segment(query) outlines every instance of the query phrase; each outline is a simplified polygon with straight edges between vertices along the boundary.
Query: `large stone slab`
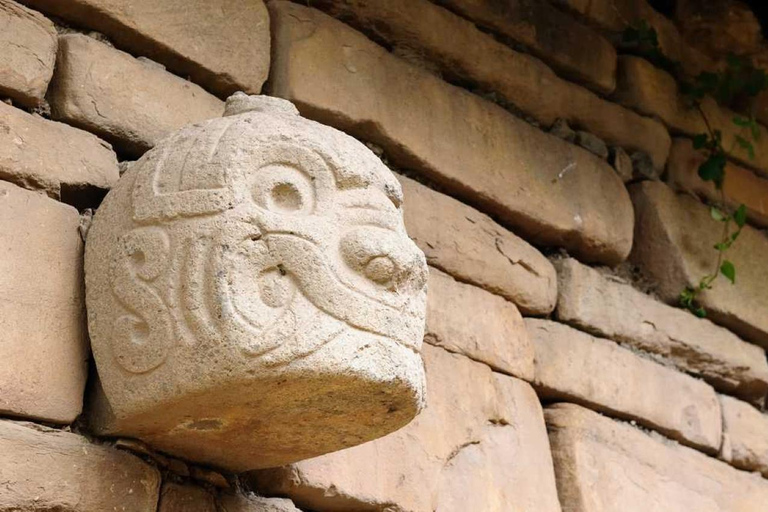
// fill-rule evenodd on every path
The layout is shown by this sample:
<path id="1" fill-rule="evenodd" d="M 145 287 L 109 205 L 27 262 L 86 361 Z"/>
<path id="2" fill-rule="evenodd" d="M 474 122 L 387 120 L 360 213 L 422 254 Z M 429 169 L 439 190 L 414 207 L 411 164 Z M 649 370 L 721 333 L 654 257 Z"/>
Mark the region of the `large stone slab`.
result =
<path id="1" fill-rule="evenodd" d="M 425 341 L 453 352 L 459 353 L 490 366 L 497 371 L 510 374 L 528 381 L 534 378 L 534 351 L 521 316 L 515 305 L 498 296 L 476 287 L 458 282 L 435 268 L 431 268 L 429 276 Z"/>
<path id="2" fill-rule="evenodd" d="M 0 511 L 42 511 L 99 512 L 109 511 L 156 512 L 161 475 L 158 470 L 129 453 L 90 443 L 85 438 L 78 435 L 31 424 L 0 421 L 0 483 Z"/>
<path id="3" fill-rule="evenodd" d="M 437 66 L 443 75 L 463 82 L 472 82 L 484 91 L 492 92 L 544 125 L 549 126 L 561 117 L 573 126 L 593 133 L 611 145 L 623 147 L 630 151 L 643 151 L 650 155 L 657 169 L 663 169 L 669 151 L 670 139 L 667 129 L 658 121 L 638 115 L 634 111 L 603 99 L 587 89 L 558 77 L 546 64 L 531 55 L 514 50 L 476 27 L 474 23 L 426 0 L 392 0 L 385 2 L 374 0 L 324 0 L 311 2 L 313 7 L 318 7 L 345 21 L 379 41 L 383 40 L 398 50 L 415 54 Z"/>
<path id="4" fill-rule="evenodd" d="M 768 497 L 768 482 L 760 477 L 737 470 L 724 463 L 691 449 L 649 435 L 625 423 L 620 423 L 578 406 L 570 404 L 557 404 L 546 409 L 545 413 L 552 446 L 560 500 L 566 512 L 660 512 L 683 511 L 710 512 L 758 512 L 764 510 Z"/>
<path id="5" fill-rule="evenodd" d="M 250 93 L 259 93 L 269 71 L 270 40 L 268 12 L 262 0 L 210 0 L 202 2 L 189 2 L 185 0 L 167 0 L 160 4 L 151 0 L 132 0 L 128 6 L 123 0 L 21 0 L 22 3 L 48 14 L 54 15 L 84 28 L 98 31 L 109 37 L 118 47 L 138 56 L 145 56 L 163 64 L 176 74 L 190 77 L 192 81 L 223 97 L 240 90 Z"/>
<path id="6" fill-rule="evenodd" d="M 89 353 L 85 327 L 82 274 L 82 242 L 78 231 L 79 215 L 76 209 L 0 180 L 0 298 L 0 414 L 18 416 L 57 423 L 70 423 L 81 413 Z"/>
<path id="7" fill-rule="evenodd" d="M 9 97 L 20 104 L 31 107 L 40 106 L 45 100 L 45 94 L 53 73 L 56 58 L 57 36 L 53 23 L 38 13 L 22 6 L 11 0 L 0 0 L 0 97 Z"/>
<path id="8" fill-rule="evenodd" d="M 42 190 L 50 196 L 58 199 L 69 191 L 87 189 L 108 189 L 117 181 L 119 174 L 116 157 L 109 144 L 88 133 L 61 123 L 46 120 L 0 102 L 0 179 L 12 182 L 29 189 Z"/>
<path id="9" fill-rule="evenodd" d="M 684 287 L 698 284 L 701 278 L 711 272 L 718 256 L 713 246 L 721 240 L 722 224 L 711 218 L 709 208 L 691 197 L 677 194 L 660 182 L 644 182 L 630 188 L 635 206 L 637 219 L 632 259 L 646 275 L 658 283 L 658 291 L 662 298 L 671 303 L 676 303 L 680 292 Z M 737 274 L 735 286 L 723 278 L 716 281 L 711 289 L 700 294 L 700 301 L 713 321 L 729 328 L 749 341 L 768 347 L 768 289 L 763 284 L 768 281 L 768 237 L 763 233 L 746 225 L 738 240 L 727 253 L 727 258 L 735 264 Z"/>
<path id="10" fill-rule="evenodd" d="M 660 356 L 682 370 L 703 378 L 717 389 L 757 402 L 762 401 L 768 392 L 768 363 L 763 349 L 744 341 L 728 330 L 705 319 L 698 318 L 681 309 L 667 305 L 635 289 L 629 284 L 603 274 L 570 258 L 557 261 L 559 284 L 557 316 L 559 320 L 599 336 L 612 339 L 626 346 Z"/>
<path id="11" fill-rule="evenodd" d="M 529 385 L 514 378 L 492 373 L 488 367 L 426 344 L 423 351 L 427 370 L 428 405 L 424 413 L 402 430 L 379 440 L 353 448 L 278 469 L 253 472 L 251 478 L 260 488 L 291 497 L 300 507 L 323 512 L 340 510 L 377 511 L 390 509 L 406 512 L 464 512 L 472 510 L 487 512 L 559 512 L 547 441 L 538 400 Z"/>
<path id="12" fill-rule="evenodd" d="M 305 115 L 382 146 L 397 164 L 423 173 L 460 197 L 494 215 L 534 243 L 563 246 L 584 259 L 612 263 L 622 261 L 631 245 L 632 216 L 621 180 L 603 159 L 536 129 L 497 106 L 401 60 L 352 29 L 318 11 L 286 2 L 270 2 L 275 38 L 272 93 L 294 101 Z"/>
<path id="13" fill-rule="evenodd" d="M 408 178 L 398 175 L 404 194 L 404 220 L 409 235 L 424 252 L 429 264 L 451 275 L 460 281 L 470 283 L 503 297 L 514 303 L 525 315 L 546 315 L 554 309 L 557 293 L 557 278 L 554 268 L 547 258 L 528 243 L 477 210 Z"/>
<path id="14" fill-rule="evenodd" d="M 525 320 L 535 351 L 535 385 L 539 394 L 546 398 L 572 401 L 616 417 L 633 420 L 683 443 L 709 453 L 718 453 L 722 440 L 722 422 L 719 402 L 713 389 L 703 382 L 644 358 L 608 340 L 597 338 L 562 324 L 547 320 L 530 318 Z"/>
<path id="15" fill-rule="evenodd" d="M 721 395 L 720 399 L 723 413 L 723 424 L 724 434 L 721 457 L 734 466 L 749 471 L 758 471 L 768 478 L 768 415 L 752 406 L 729 396 Z"/>
<path id="16" fill-rule="evenodd" d="M 224 103 L 195 84 L 171 74 L 155 64 L 142 61 L 83 34 L 68 34 L 60 37 L 56 70 L 49 95 L 53 118 L 93 132 L 113 144 L 118 150 L 131 157 L 138 157 L 168 135 L 186 125 L 222 116 Z"/>

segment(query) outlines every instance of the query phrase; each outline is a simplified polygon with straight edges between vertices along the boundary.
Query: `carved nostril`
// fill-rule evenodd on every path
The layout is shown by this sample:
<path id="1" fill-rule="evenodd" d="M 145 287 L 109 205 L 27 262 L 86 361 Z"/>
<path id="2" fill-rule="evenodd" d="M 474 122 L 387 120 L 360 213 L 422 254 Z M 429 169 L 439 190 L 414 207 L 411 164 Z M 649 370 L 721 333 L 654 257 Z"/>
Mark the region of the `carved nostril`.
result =
<path id="1" fill-rule="evenodd" d="M 394 278 L 397 267 L 394 261 L 390 258 L 386 256 L 378 256 L 370 260 L 365 267 L 364 272 L 369 279 L 379 284 L 385 284 L 389 282 Z"/>

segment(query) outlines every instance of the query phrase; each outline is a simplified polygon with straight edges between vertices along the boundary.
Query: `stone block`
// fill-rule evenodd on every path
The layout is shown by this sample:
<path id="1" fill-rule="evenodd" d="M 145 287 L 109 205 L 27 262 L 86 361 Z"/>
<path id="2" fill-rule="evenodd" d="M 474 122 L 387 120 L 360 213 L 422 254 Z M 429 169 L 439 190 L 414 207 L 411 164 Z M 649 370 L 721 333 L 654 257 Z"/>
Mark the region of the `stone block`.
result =
<path id="1" fill-rule="evenodd" d="M 547 320 L 530 318 L 525 321 L 535 352 L 535 385 L 540 395 L 546 398 L 575 402 L 615 417 L 636 421 L 642 425 L 660 432 L 675 440 L 708 453 L 718 453 L 722 439 L 722 422 L 719 402 L 713 389 L 703 382 L 644 358 L 608 340 L 597 338 L 562 324 Z"/>
<path id="2" fill-rule="evenodd" d="M 624 259 L 631 245 L 632 214 L 623 184 L 607 163 L 582 149 L 540 131 L 497 106 L 397 58 L 356 31 L 318 11 L 288 2 L 270 2 L 275 38 L 272 93 L 295 102 L 303 114 L 381 146 L 397 165 L 423 173 L 456 195 L 490 213 L 536 244 L 564 246 L 585 260 L 615 263 Z"/>
<path id="3" fill-rule="evenodd" d="M 409 235 L 424 252 L 429 264 L 455 277 L 458 281 L 470 283 L 503 297 L 514 303 L 525 315 L 546 315 L 554 309 L 557 293 L 557 278 L 554 268 L 547 258 L 525 241 L 493 221 L 490 217 L 448 196 L 435 191 L 411 179 L 397 175 L 404 192 L 404 220 Z"/>
<path id="4" fill-rule="evenodd" d="M 702 277 L 710 273 L 717 260 L 717 252 L 712 247 L 721 240 L 722 224 L 711 218 L 709 208 L 690 196 L 677 194 L 661 182 L 644 182 L 630 187 L 636 211 L 635 240 L 631 258 L 647 276 L 657 282 L 659 295 L 668 303 L 677 303 L 680 292 L 687 286 L 697 285 Z M 711 320 L 725 326 L 749 341 L 768 347 L 768 289 L 763 284 L 768 281 L 768 237 L 763 233 L 747 225 L 727 254 L 727 258 L 734 263 L 737 272 L 735 285 L 722 277 L 713 284 L 713 289 L 703 292 L 699 297 L 701 305 L 705 307 Z"/>
<path id="5" fill-rule="evenodd" d="M 762 401 L 768 392 L 768 363 L 763 349 L 744 341 L 728 330 L 713 323 L 709 320 L 699 318 L 681 309 L 667 305 L 635 289 L 629 284 L 585 266 L 572 259 L 557 261 L 559 288 L 557 319 L 599 336 L 612 339 L 628 347 L 659 356 L 685 371 L 702 378 L 719 390 L 756 402 Z"/>
<path id="6" fill-rule="evenodd" d="M 63 424 L 71 422 L 81 413 L 89 353 L 85 327 L 82 274 L 82 242 L 78 233 L 79 216 L 76 209 L 0 180 L 0 298 L 0 371 L 0 414 L 10 415 Z"/>
<path id="7" fill-rule="evenodd" d="M 427 267 L 424 255 L 407 235 L 402 217 L 402 190 L 392 172 L 364 145 L 341 132 L 300 117 L 294 105 L 281 99 L 240 94 L 229 98 L 225 117 L 186 127 L 160 143 L 129 168 L 95 214 L 86 243 L 85 265 L 89 331 L 104 396 L 95 398 L 97 415 L 93 424 L 99 432 L 137 438 L 173 455 L 235 471 L 278 466 L 369 441 L 403 427 L 424 407 L 424 369 L 419 353 L 424 333 Z"/>
<path id="8" fill-rule="evenodd" d="M 160 7 L 154 0 L 132 0 L 128 6 L 124 0 L 21 0 L 22 3 L 48 14 L 54 15 L 85 29 L 95 30 L 104 34 L 120 48 L 138 56 L 145 56 L 163 64 L 170 70 L 193 81 L 223 98 L 239 90 L 258 94 L 269 72 L 270 38 L 268 12 L 262 0 L 209 0 L 202 2 L 189 2 L 185 0 L 165 0 Z"/>
<path id="9" fill-rule="evenodd" d="M 3 484 L 0 490 L 0 511 L 44 511 L 97 512 L 113 511 L 156 512 L 160 482 L 159 471 L 135 456 L 126 452 L 91 443 L 81 436 L 32 424 L 0 421 L 0 480 Z"/>
<path id="10" fill-rule="evenodd" d="M 62 197 L 62 192 L 90 189 L 109 189 L 117 180 L 119 175 L 116 157 L 109 144 L 88 133 L 61 123 L 46 120 L 38 116 L 31 115 L 4 103 L 0 102 L 0 179 L 10 181 L 28 189 L 41 190 L 56 199 Z"/>
<path id="11" fill-rule="evenodd" d="M 267 498 L 254 495 L 232 494 L 221 496 L 218 501 L 220 508 L 214 510 L 220 510 L 224 512 L 302 512 L 296 508 L 291 500 L 280 498 Z"/>
<path id="12" fill-rule="evenodd" d="M 190 485 L 186 485 L 169 482 L 164 482 L 160 492 L 160 497 L 157 512 L 217 512 L 217 504 L 214 495 L 203 488 Z"/>
<path id="13" fill-rule="evenodd" d="M 732 465 L 744 470 L 761 472 L 764 476 L 768 477 L 768 415 L 752 406 L 746 403 L 725 395 L 719 395 L 723 414 L 723 443 L 721 453 L 721 457 Z"/>
<path id="14" fill-rule="evenodd" d="M 46 90 L 53 74 L 56 57 L 57 37 L 53 23 L 38 13 L 22 6 L 11 0 L 0 0 L 0 65 L 0 97 L 8 97 L 22 105 L 29 107 L 35 107 L 44 103 Z"/>
<path id="15" fill-rule="evenodd" d="M 739 471 L 722 462 L 694 450 L 643 432 L 628 424 L 615 421 L 576 405 L 558 404 L 545 409 L 545 414 L 552 447 L 560 499 L 564 511 L 573 512 L 660 512 L 683 511 L 710 512 L 757 512 L 763 510 L 768 499 L 768 482 L 758 476 Z"/>
<path id="16" fill-rule="evenodd" d="M 514 378 L 493 373 L 487 366 L 425 344 L 423 352 L 427 374 L 428 406 L 416 420 L 400 431 L 370 443 L 281 468 L 254 472 L 249 477 L 256 487 L 271 493 L 288 496 L 301 508 L 323 511 L 348 510 L 396 510 L 406 512 L 464 512 L 472 510 L 487 512 L 560 512 L 547 440 L 538 399 L 529 385 Z"/>
<path id="17" fill-rule="evenodd" d="M 68 34 L 60 37 L 56 71 L 48 94 L 53 118 L 93 132 L 113 144 L 116 149 L 130 157 L 138 157 L 168 135 L 186 125 L 222 116 L 224 103 L 198 86 L 166 71 L 161 67 L 137 59 L 83 34 Z"/>
<path id="18" fill-rule="evenodd" d="M 534 351 L 519 311 L 513 304 L 500 297 L 474 286 L 461 283 L 432 267 L 428 283 L 428 291 L 425 341 L 453 352 L 462 354 L 474 360 L 485 363 L 498 371 L 510 374 L 528 381 L 533 380 Z"/>

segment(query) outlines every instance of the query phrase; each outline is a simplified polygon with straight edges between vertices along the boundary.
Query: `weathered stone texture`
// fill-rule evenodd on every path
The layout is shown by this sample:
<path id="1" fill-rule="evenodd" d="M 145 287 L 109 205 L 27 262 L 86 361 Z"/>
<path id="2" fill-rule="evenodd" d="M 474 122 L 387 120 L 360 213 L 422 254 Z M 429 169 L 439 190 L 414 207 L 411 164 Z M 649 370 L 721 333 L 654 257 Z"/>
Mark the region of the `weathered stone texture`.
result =
<path id="1" fill-rule="evenodd" d="M 178 75 L 190 77 L 192 81 L 223 97 L 240 90 L 251 93 L 259 93 L 269 71 L 270 40 L 268 12 L 262 0 L 211 0 L 190 2 L 186 0 L 165 0 L 160 4 L 152 0 L 132 0 L 128 5 L 122 0 L 20 0 L 25 4 L 46 13 L 54 15 L 87 29 L 97 30 L 110 38 L 117 46 L 134 54 L 146 56 L 163 64 Z"/>
<path id="2" fill-rule="evenodd" d="M 397 432 L 374 442 L 279 469 L 265 470 L 253 473 L 252 478 L 262 489 L 291 497 L 300 507 L 321 511 L 353 510 L 366 511 L 396 510 L 406 512 L 464 512 L 472 510 L 487 512 L 559 512 L 547 440 L 538 399 L 528 385 L 511 377 L 492 373 L 487 366 L 425 344 L 423 351 L 427 370 L 428 407 L 414 422 Z"/>
<path id="3" fill-rule="evenodd" d="M 82 276 L 82 244 L 78 231 L 79 217 L 76 209 L 0 180 L 0 304 L 0 413 L 59 423 L 71 423 L 81 411 L 89 354 L 85 328 Z"/>
<path id="4" fill-rule="evenodd" d="M 162 485 L 157 512 L 217 512 L 217 505 L 214 495 L 200 487 L 167 482 Z"/>
<path id="5" fill-rule="evenodd" d="M 453 352 L 459 353 L 486 364 L 497 370 L 529 381 L 533 379 L 534 352 L 520 313 L 513 303 L 474 286 L 461 283 L 432 267 L 429 276 L 425 341 Z"/>
<path id="6" fill-rule="evenodd" d="M 53 73 L 56 56 L 57 38 L 53 23 L 40 14 L 26 8 L 11 0 L 0 0 L 0 97 L 6 96 L 23 105 L 33 107 L 44 103 L 46 90 Z"/>
<path id="7" fill-rule="evenodd" d="M 758 471 L 768 478 L 768 414 L 762 412 L 750 405 L 728 396 L 721 395 L 720 399 L 723 413 L 723 444 L 720 456 L 734 466 L 749 471 Z"/>
<path id="8" fill-rule="evenodd" d="M 117 180 L 119 176 L 116 157 L 110 146 L 93 135 L 61 123 L 54 122 L 32 115 L 0 102 L 0 179 L 10 181 L 29 189 L 44 190 L 49 196 L 59 199 L 63 188 L 76 189 L 96 188 L 109 189 Z"/>
<path id="9" fill-rule="evenodd" d="M 286 2 L 270 3 L 275 35 L 272 93 L 296 102 L 305 115 L 382 146 L 400 166 L 419 170 L 472 203 L 478 204 L 536 243 L 564 246 L 586 260 L 615 263 L 624 259 L 630 247 L 633 218 L 622 181 L 607 163 L 583 150 L 537 130 L 501 108 L 401 60 L 352 29 L 318 11 Z"/>
<path id="10" fill-rule="evenodd" d="M 581 264 L 572 258 L 556 262 L 559 284 L 557 319 L 599 336 L 612 339 L 630 347 L 661 356 L 683 370 L 699 376 L 720 390 L 735 394 L 751 401 L 761 401 L 768 392 L 768 363 L 763 349 L 742 340 L 726 329 L 678 308 L 662 303 L 624 283 Z"/>
<path id="11" fill-rule="evenodd" d="M 675 304 L 683 287 L 697 285 L 701 278 L 711 272 L 717 256 L 713 246 L 721 240 L 722 224 L 711 218 L 709 208 L 691 197 L 677 194 L 661 182 L 644 182 L 630 187 L 636 211 L 635 242 L 631 258 L 647 276 L 658 284 L 658 292 L 665 301 Z M 737 268 L 736 285 L 723 278 L 716 281 L 712 289 L 702 293 L 698 298 L 712 320 L 729 328 L 747 340 L 768 348 L 768 289 L 764 285 L 768 280 L 768 237 L 763 233 L 746 225 L 738 240 L 728 252 L 727 257 Z"/>
<path id="12" fill-rule="evenodd" d="M 566 512 L 667 512 L 676 511 L 717 512 L 761 512 L 768 501 L 768 482 L 758 476 L 745 473 L 689 448 L 650 436 L 632 426 L 603 417 L 596 413 L 573 404 L 557 404 L 546 409 L 545 413 L 552 446 L 560 500 Z"/>
<path id="13" fill-rule="evenodd" d="M 253 495 L 233 494 L 221 496 L 218 501 L 220 507 L 215 511 L 226 512 L 301 512 L 289 499 L 275 498 L 266 498 Z"/>
<path id="14" fill-rule="evenodd" d="M 540 252 L 525 241 L 499 225 L 486 215 L 450 197 L 435 191 L 411 179 L 398 175 L 404 194 L 404 221 L 409 235 L 424 252 L 429 264 L 451 275 L 460 281 L 471 283 L 503 297 L 516 304 L 525 315 L 546 315 L 554 309 L 557 295 L 557 277 L 553 266 Z"/>
<path id="15" fill-rule="evenodd" d="M 224 109 L 224 103 L 194 84 L 167 72 L 159 66 L 141 61 L 92 38 L 81 34 L 69 34 L 60 37 L 56 70 L 49 95 L 53 117 L 97 134 L 113 144 L 115 148 L 131 157 L 138 157 L 172 132 L 186 125 L 212 118 L 220 117 Z"/>
<path id="16" fill-rule="evenodd" d="M 540 395 L 549 398 L 573 401 L 616 417 L 634 420 L 685 444 L 709 453 L 718 453 L 722 439 L 722 420 L 718 399 L 713 389 L 703 382 L 641 357 L 609 340 L 597 338 L 557 322 L 531 318 L 525 320 L 535 351 L 535 385 Z"/>
<path id="17" fill-rule="evenodd" d="M 32 511 L 100 512 L 111 511 L 156 512 L 161 476 L 157 470 L 129 453 L 89 443 L 86 439 L 78 435 L 26 423 L 0 421 L 0 483 L 0 511 Z"/>

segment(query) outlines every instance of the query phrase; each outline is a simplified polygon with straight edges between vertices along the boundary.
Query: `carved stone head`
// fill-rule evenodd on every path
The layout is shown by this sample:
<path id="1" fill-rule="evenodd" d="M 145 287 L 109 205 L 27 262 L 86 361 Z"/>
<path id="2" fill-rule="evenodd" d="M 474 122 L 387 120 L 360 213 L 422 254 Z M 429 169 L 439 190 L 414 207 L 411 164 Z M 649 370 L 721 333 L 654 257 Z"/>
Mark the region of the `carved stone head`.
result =
<path id="1" fill-rule="evenodd" d="M 406 235 L 402 218 L 400 185 L 390 171 L 364 145 L 335 129 L 304 119 L 287 100 L 238 94 L 228 99 L 225 117 L 189 126 L 169 137 L 131 166 L 97 211 L 87 240 L 85 263 L 89 328 L 101 386 L 94 399 L 94 424 L 100 432 L 137 437 L 168 453 L 238 471 L 276 466 L 366 442 L 404 426 L 420 411 L 424 402 L 424 376 L 420 353 L 424 324 L 427 268 L 424 255 Z"/>

